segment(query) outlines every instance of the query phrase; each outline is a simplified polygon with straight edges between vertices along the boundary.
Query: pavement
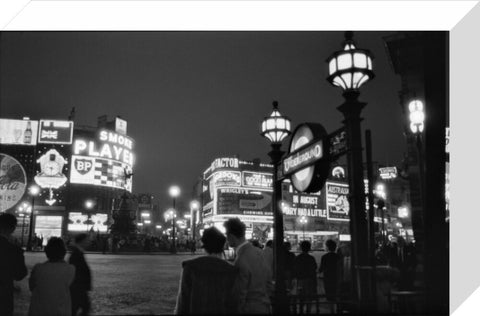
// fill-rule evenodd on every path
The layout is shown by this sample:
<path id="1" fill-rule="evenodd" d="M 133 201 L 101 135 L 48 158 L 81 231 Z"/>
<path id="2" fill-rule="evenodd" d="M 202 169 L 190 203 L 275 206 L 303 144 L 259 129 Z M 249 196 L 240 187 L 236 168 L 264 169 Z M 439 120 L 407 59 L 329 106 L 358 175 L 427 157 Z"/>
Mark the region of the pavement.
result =
<path id="1" fill-rule="evenodd" d="M 181 271 L 181 262 L 193 258 L 203 255 L 202 251 L 194 255 L 189 252 L 183 252 L 172 254 L 165 252 L 104 254 L 96 252 L 90 252 L 86 254 L 86 259 L 91 268 L 93 281 L 93 289 L 90 295 L 92 306 L 92 315 L 153 315 L 172 314 L 175 306 Z M 27 315 L 30 302 L 31 293 L 28 288 L 28 276 L 21 281 L 16 283 L 18 289 L 15 293 L 15 310 L 14 315 Z M 27 267 L 30 272 L 35 264 L 43 262 L 47 260 L 44 252 L 26 252 L 25 256 Z M 312 252 L 318 264 L 323 252 Z"/>
<path id="2" fill-rule="evenodd" d="M 92 315 L 149 315 L 172 314 L 175 306 L 181 270 L 181 262 L 198 256 L 184 253 L 174 255 L 162 253 L 162 255 L 144 254 L 108 254 L 90 253 L 85 256 L 92 270 L 93 284 L 93 290 L 90 294 L 92 305 Z M 28 275 L 24 280 L 17 282 L 18 290 L 15 294 L 15 310 L 14 315 L 27 315 L 31 294 L 28 288 Z M 41 252 L 30 252 L 25 254 L 27 266 L 29 273 L 35 264 L 46 261 L 45 253 Z"/>

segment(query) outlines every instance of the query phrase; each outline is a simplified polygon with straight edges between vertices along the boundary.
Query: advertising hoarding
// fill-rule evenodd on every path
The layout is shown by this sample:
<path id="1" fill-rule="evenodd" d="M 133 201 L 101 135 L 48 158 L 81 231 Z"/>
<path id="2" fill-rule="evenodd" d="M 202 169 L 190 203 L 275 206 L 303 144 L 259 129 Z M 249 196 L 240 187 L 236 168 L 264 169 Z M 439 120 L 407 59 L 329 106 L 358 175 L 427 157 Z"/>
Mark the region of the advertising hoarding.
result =
<path id="1" fill-rule="evenodd" d="M 121 189 L 125 189 L 131 192 L 132 188 L 132 179 L 125 176 L 125 170 L 131 170 L 129 164 L 109 159 L 97 158 L 86 156 L 78 156 L 74 155 L 72 158 L 72 164 L 70 176 L 70 182 L 73 183 L 97 185 Z"/>
<path id="2" fill-rule="evenodd" d="M 260 192 L 253 190 L 242 188 L 217 188 L 217 214 L 231 214 L 273 216 L 272 207 L 272 192 Z"/>
<path id="3" fill-rule="evenodd" d="M 349 188 L 347 184 L 337 183 L 333 183 L 327 182 L 326 185 L 327 216 L 328 220 L 345 221 L 349 221 L 349 204 L 348 200 Z"/>
<path id="4" fill-rule="evenodd" d="M 32 146 L 37 144 L 38 125 L 38 121 L 26 120 L 0 119 L 0 144 L 17 145 L 27 145 Z"/>
<path id="5" fill-rule="evenodd" d="M 94 140 L 89 139 L 79 138 L 75 139 L 73 143 L 73 152 L 71 165 L 70 182 L 73 183 L 97 185 L 121 189 L 125 189 L 131 192 L 132 188 L 132 174 L 134 159 L 132 151 L 133 147 L 133 140 L 127 136 L 108 130 L 101 129 Z"/>
<path id="6" fill-rule="evenodd" d="M 285 215 L 296 216 L 321 217 L 327 217 L 325 206 L 325 196 L 323 190 L 318 192 L 309 194 L 296 191 L 290 184 L 285 183 L 282 187 L 282 198 L 285 202 L 282 208 Z"/>
<path id="7" fill-rule="evenodd" d="M 242 174 L 242 186 L 245 187 L 273 189 L 273 175 L 270 173 L 261 173 L 257 172 L 243 171 Z"/>
<path id="8" fill-rule="evenodd" d="M 89 221 L 87 214 L 83 214 L 79 212 L 70 212 L 69 215 L 68 227 L 68 231 L 73 231 L 77 232 L 79 231 L 86 232 L 92 230 L 96 232 L 107 232 L 108 226 L 107 224 L 108 216 L 107 214 L 99 214 L 101 213 L 91 214 Z"/>
<path id="9" fill-rule="evenodd" d="M 0 212 L 6 211 L 15 206 L 22 198 L 25 193 L 27 181 L 25 170 L 18 160 L 6 154 L 0 153 Z"/>
<path id="10" fill-rule="evenodd" d="M 125 135 L 127 134 L 127 121 L 122 119 L 118 117 L 116 117 L 115 120 L 115 131 L 120 134 Z"/>
<path id="11" fill-rule="evenodd" d="M 38 143 L 61 144 L 72 144 L 73 133 L 73 129 L 74 123 L 71 121 L 42 120 L 40 120 L 38 136 Z"/>

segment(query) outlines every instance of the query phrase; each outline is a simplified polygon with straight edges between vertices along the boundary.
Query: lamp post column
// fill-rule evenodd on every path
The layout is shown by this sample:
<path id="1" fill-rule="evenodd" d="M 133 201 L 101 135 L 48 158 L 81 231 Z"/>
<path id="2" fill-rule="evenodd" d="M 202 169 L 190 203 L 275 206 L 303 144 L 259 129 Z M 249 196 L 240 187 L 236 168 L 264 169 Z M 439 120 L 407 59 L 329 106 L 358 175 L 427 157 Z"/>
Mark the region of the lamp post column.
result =
<path id="1" fill-rule="evenodd" d="M 175 255 L 176 251 L 176 240 L 175 223 L 175 213 L 173 213 L 172 216 L 172 251 Z M 173 199 L 173 208 L 175 211 L 175 196 Z"/>
<path id="2" fill-rule="evenodd" d="M 27 251 L 32 251 L 32 239 L 34 220 L 34 203 L 35 197 L 36 196 L 32 195 L 31 212 L 30 217 L 29 228 L 29 232 L 27 244 Z"/>
<path id="3" fill-rule="evenodd" d="M 361 121 L 360 114 L 363 108 L 367 104 L 358 101 L 359 92 L 354 90 L 344 91 L 343 95 L 346 101 L 337 109 L 344 115 L 344 123 L 346 128 L 348 152 L 347 151 L 348 169 L 350 215 L 350 224 L 352 248 L 352 269 L 354 284 L 360 302 L 365 304 L 369 297 L 365 295 L 369 290 L 367 281 L 368 279 L 362 276 L 358 267 L 368 265 L 368 240 L 367 221 L 365 209 L 365 204 L 363 164 L 362 158 Z"/>
<path id="4" fill-rule="evenodd" d="M 274 254 L 275 262 L 274 260 L 275 268 L 275 301 L 273 305 L 273 314 L 285 314 L 288 308 L 286 296 L 285 280 L 284 271 L 285 267 L 284 262 L 284 256 L 283 245 L 284 235 L 283 214 L 278 205 L 281 198 L 281 180 L 278 179 L 278 167 L 284 152 L 280 150 L 281 144 L 275 144 L 271 143 L 272 149 L 268 154 L 274 167 L 273 174 L 273 180 L 272 209 L 274 216 Z"/>

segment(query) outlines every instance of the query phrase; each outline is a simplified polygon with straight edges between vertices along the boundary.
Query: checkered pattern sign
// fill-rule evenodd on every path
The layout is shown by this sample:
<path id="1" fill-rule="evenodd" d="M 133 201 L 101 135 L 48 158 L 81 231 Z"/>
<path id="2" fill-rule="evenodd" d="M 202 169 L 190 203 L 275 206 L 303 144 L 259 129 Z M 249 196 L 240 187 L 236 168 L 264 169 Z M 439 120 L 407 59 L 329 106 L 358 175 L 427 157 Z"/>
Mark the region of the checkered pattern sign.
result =
<path id="1" fill-rule="evenodd" d="M 75 183 L 90 184 L 124 189 L 126 187 L 127 190 L 131 192 L 132 184 L 132 180 L 125 177 L 125 169 L 130 173 L 131 169 L 127 164 L 113 160 L 107 159 L 82 156 L 72 156 L 72 164 L 70 182 Z"/>

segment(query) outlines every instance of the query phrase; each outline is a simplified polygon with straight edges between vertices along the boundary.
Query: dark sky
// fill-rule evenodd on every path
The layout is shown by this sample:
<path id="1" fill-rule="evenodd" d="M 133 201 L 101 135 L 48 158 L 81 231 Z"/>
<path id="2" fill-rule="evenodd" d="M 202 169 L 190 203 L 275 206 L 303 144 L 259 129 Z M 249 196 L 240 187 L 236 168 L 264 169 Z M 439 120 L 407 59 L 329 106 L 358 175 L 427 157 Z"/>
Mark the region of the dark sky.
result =
<path id="1" fill-rule="evenodd" d="M 33 119 L 47 118 L 66 119 L 72 107 L 76 106 L 75 124 L 95 126 L 98 115 L 107 114 L 111 118 L 118 114 L 128 121 L 128 134 L 135 139 L 136 162 L 133 181 L 134 192 L 150 192 L 159 200 L 161 208 L 169 207 L 168 186 L 176 183 L 182 188 L 181 203 L 186 206 L 196 179 L 216 157 L 239 155 L 241 159 L 249 160 L 257 157 L 268 163 L 269 144 L 259 133 L 260 122 L 272 109 L 272 100 L 278 100 L 281 113 L 290 117 L 294 126 L 303 122 L 319 122 L 330 132 L 341 127 L 342 114 L 335 108 L 343 102 L 340 89 L 332 86 L 325 80 L 327 73 L 326 57 L 341 47 L 343 32 L 308 32 L 2 32 L 1 53 L 1 65 L 0 116 L 10 118 L 29 116 Z M 402 115 L 398 97 L 400 82 L 389 64 L 382 38 L 390 32 L 355 32 L 356 47 L 369 49 L 373 52 L 375 79 L 362 87 L 360 100 L 369 103 L 363 112 L 363 127 L 372 130 L 374 160 L 387 164 L 399 163 L 405 150 L 405 142 L 402 132 Z"/>

